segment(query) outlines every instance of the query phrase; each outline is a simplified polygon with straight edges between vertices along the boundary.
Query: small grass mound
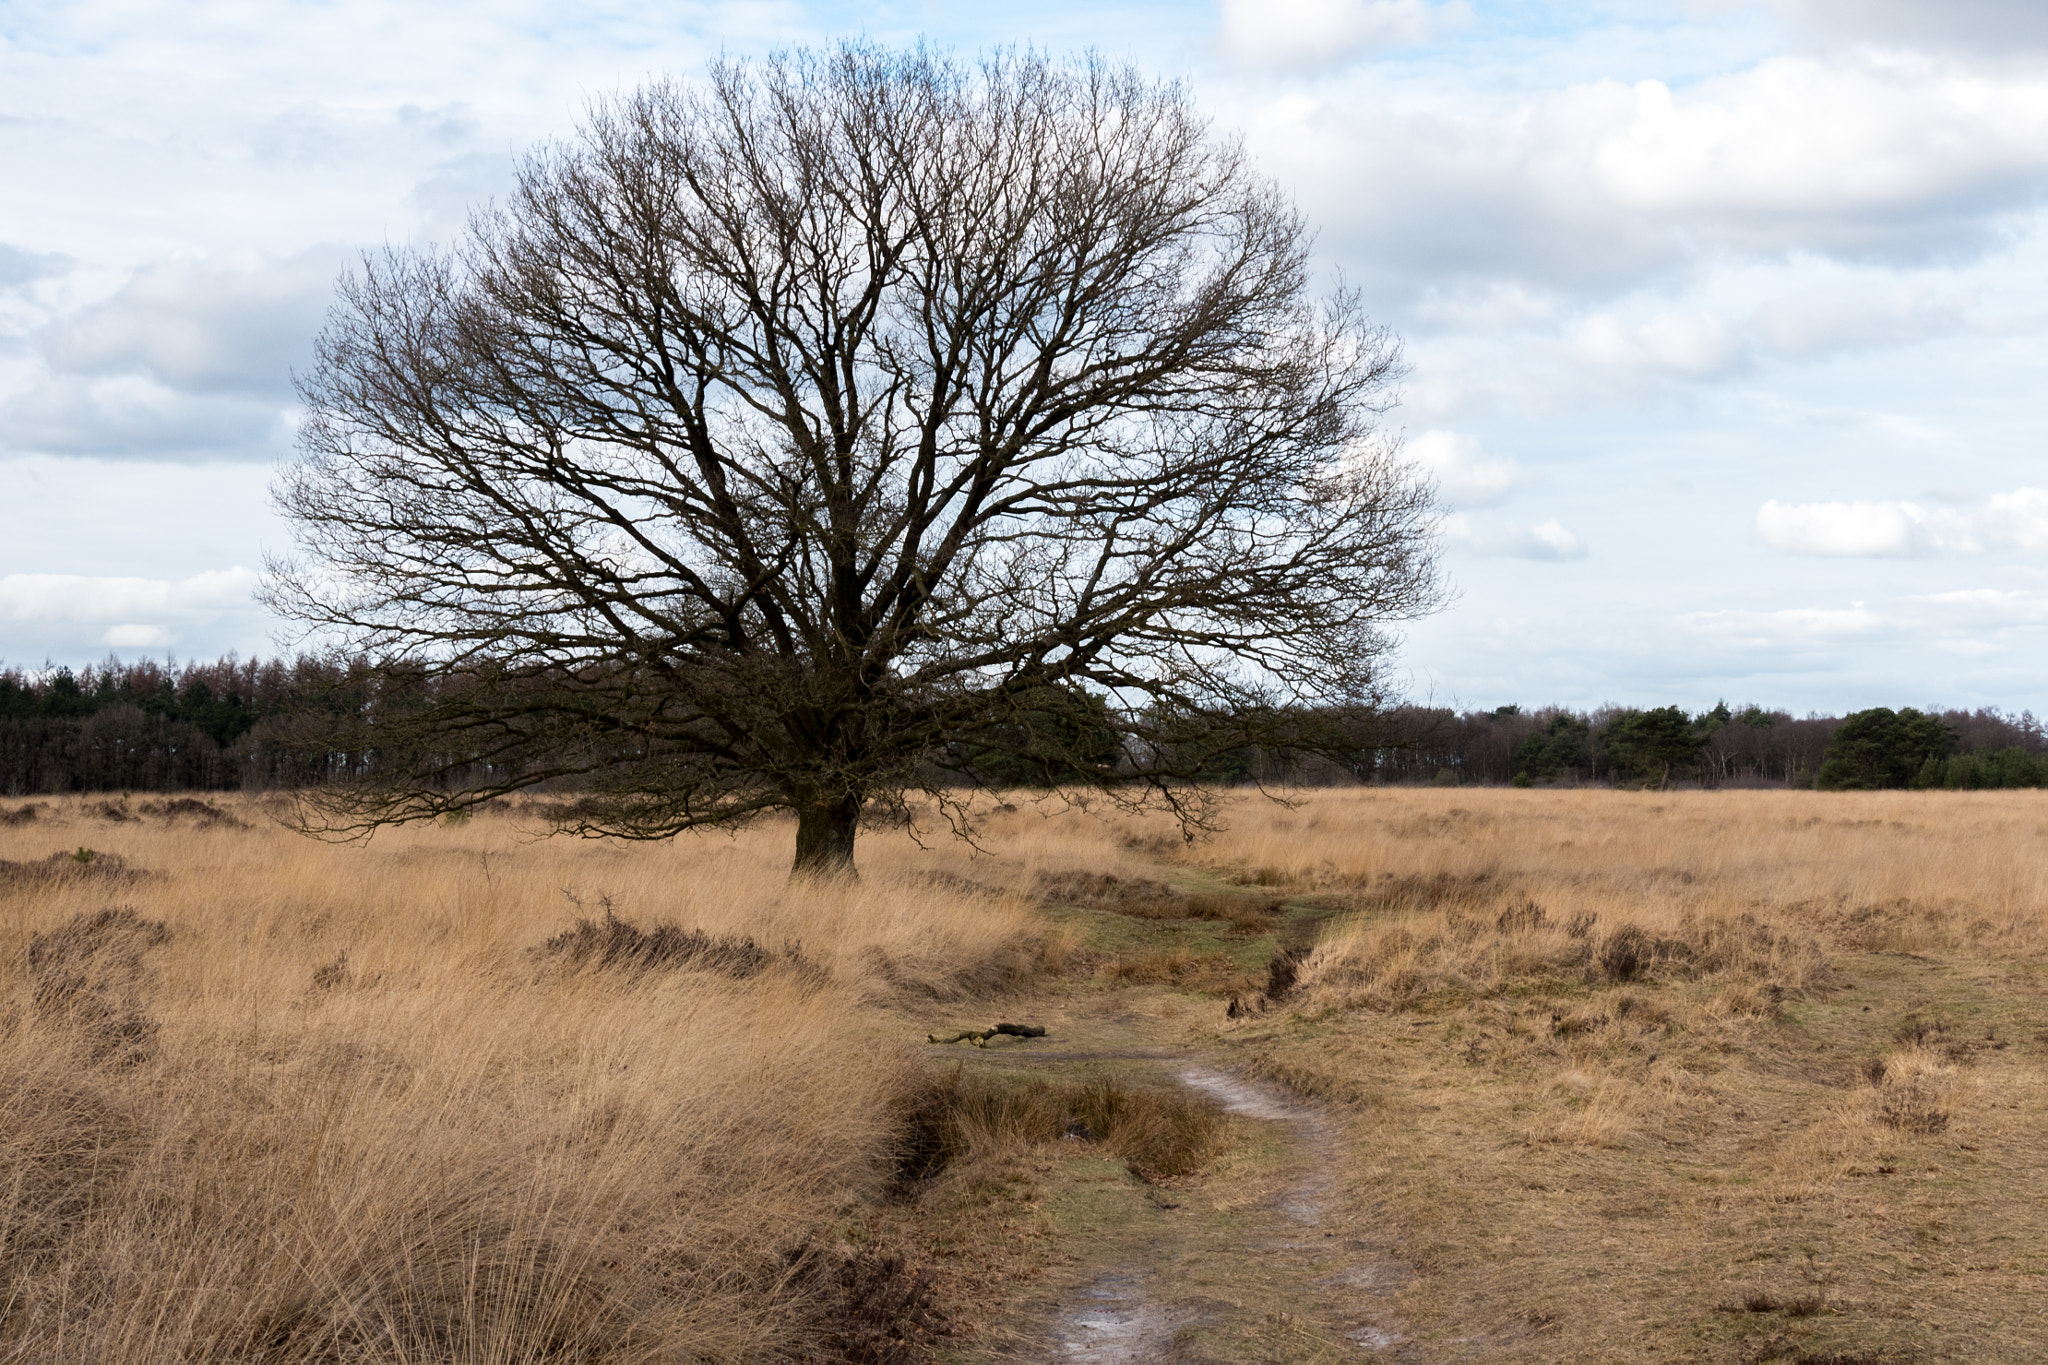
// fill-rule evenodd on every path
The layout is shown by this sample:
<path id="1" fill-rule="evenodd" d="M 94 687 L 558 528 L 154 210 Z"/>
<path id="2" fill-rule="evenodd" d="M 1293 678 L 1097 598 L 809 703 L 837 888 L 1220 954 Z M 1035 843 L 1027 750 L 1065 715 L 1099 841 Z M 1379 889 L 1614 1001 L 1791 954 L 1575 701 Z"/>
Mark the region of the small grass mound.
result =
<path id="1" fill-rule="evenodd" d="M 1181 893 L 1159 880 L 1144 878 L 1121 878 L 1112 874 L 1073 871 L 1039 874 L 1036 888 L 1042 905 L 1067 906 L 1118 914 L 1140 919 L 1229 921 L 1238 932 L 1263 933 L 1271 929 L 1276 918 L 1284 915 L 1285 897 L 1262 892 L 1220 891 Z"/>
<path id="2" fill-rule="evenodd" d="M 1228 1123 L 1221 1108 L 1209 1099 L 1182 1091 L 1142 1087 L 1109 1075 L 1059 1084 L 1039 1077 L 1021 1079 L 970 1073 L 963 1064 L 946 1071 L 934 1073 L 907 1098 L 902 1170 L 909 1179 L 931 1178 L 951 1166 L 1018 1147 L 1069 1141 L 1096 1142 L 1123 1159 L 1130 1172 L 1146 1180 L 1168 1179 L 1197 1172 L 1223 1148 Z"/>
<path id="3" fill-rule="evenodd" d="M 82 847 L 69 852 L 56 852 L 39 861 L 13 861 L 0 859 L 0 890 L 15 888 L 42 890 L 58 886 L 85 883 L 100 885 L 126 885 L 147 879 L 152 874 L 130 867 L 121 856 Z"/>
<path id="4" fill-rule="evenodd" d="M 1748 1292 L 1741 1299 L 1722 1304 L 1722 1311 L 1731 1313 L 1780 1314 L 1795 1318 L 1816 1316 L 1826 1311 L 1826 1302 L 1819 1294 L 1809 1293 L 1785 1298 L 1761 1290 Z"/>
<path id="5" fill-rule="evenodd" d="M 221 807 L 192 798 L 176 798 L 157 802 L 144 802 L 138 808 L 139 814 L 170 820 L 189 819 L 203 826 L 238 830 L 250 828 L 247 823 Z"/>
<path id="6" fill-rule="evenodd" d="M 665 922 L 647 930 L 617 916 L 608 905 L 603 920 L 580 918 L 573 927 L 553 936 L 531 951 L 539 958 L 558 961 L 574 969 L 641 972 L 690 968 L 743 980 L 760 974 L 778 962 L 803 963 L 799 945 L 787 945 L 779 954 L 742 935 L 714 935 Z"/>
<path id="7" fill-rule="evenodd" d="M 1901 1133 L 1916 1136 L 1934 1136 L 1946 1132 L 1951 1122 L 1955 1081 L 1955 1063 L 1931 1047 L 1910 1046 L 1895 1054 L 1865 1064 L 1865 1076 L 1875 1088 L 1875 1118 L 1883 1125 Z"/>
<path id="8" fill-rule="evenodd" d="M 145 918 L 129 907 L 78 914 L 58 929 L 32 935 L 25 955 L 31 1010 L 44 1021 L 74 1028 L 86 1039 L 89 1058 L 96 1063 L 133 1064 L 151 1056 L 159 1026 L 143 1007 L 141 995 L 146 978 L 145 954 L 169 940 L 172 932 L 162 922 Z"/>
<path id="9" fill-rule="evenodd" d="M 938 1300 L 933 1278 L 901 1250 L 880 1246 L 850 1246 L 813 1239 L 791 1254 L 792 1279 L 816 1305 L 818 1343 L 829 1353 L 823 1359 L 848 1365 L 923 1365 L 941 1340 L 953 1333 L 951 1317 Z"/>
<path id="10" fill-rule="evenodd" d="M 1036 890 L 1043 905 L 1064 905 L 1149 919 L 1187 919 L 1188 898 L 1161 881 L 1145 878 L 1121 878 L 1112 874 L 1074 871 L 1039 874 Z"/>

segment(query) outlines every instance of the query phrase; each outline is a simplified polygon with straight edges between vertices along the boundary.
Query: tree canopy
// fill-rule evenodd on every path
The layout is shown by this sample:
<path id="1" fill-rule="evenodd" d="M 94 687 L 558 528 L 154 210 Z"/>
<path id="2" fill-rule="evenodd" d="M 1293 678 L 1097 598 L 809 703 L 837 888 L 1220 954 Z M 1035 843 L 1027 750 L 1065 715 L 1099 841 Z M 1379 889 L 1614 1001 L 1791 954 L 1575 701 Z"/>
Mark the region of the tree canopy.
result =
<path id="1" fill-rule="evenodd" d="M 1895 711 L 1881 707 L 1850 713 L 1833 735 L 1816 779 L 1819 788 L 1837 790 L 1900 788 L 1914 785 L 1931 762 L 1938 766 L 1956 746 L 1956 735 L 1942 720 L 1909 707 Z M 1922 784 L 1938 786 L 1939 778 Z"/>
<path id="2" fill-rule="evenodd" d="M 863 804 L 922 787 L 945 798 L 1008 749 L 1030 772 L 1200 814 L 1188 787 L 1206 757 L 1247 743 L 1314 749 L 1313 715 L 1377 702 L 1388 627 L 1437 603 L 1432 493 L 1377 427 L 1401 371 L 1398 345 L 1348 291 L 1311 288 L 1308 230 L 1290 201 L 1205 123 L 1183 88 L 1096 61 L 1071 66 L 1011 53 L 968 65 L 933 53 L 853 45 L 713 68 L 700 85 L 661 81 L 595 106 L 578 137 L 527 156 L 508 201 L 478 213 L 453 248 L 385 251 L 348 276 L 300 388 L 308 416 L 275 498 L 297 530 L 298 557 L 272 566 L 266 599 L 317 638 L 413 679 L 377 715 L 377 758 L 360 782 L 323 790 L 318 825 L 353 832 L 556 780 L 582 786 L 575 830 L 648 838 L 793 808 L 799 870 L 848 867 Z"/>

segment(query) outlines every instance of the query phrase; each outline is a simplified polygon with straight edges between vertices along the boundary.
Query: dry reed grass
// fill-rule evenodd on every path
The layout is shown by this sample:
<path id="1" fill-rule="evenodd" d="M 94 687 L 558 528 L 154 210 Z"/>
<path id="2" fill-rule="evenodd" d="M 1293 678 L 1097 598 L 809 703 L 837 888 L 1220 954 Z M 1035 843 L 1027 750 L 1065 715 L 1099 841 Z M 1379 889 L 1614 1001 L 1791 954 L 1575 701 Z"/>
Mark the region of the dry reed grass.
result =
<path id="1" fill-rule="evenodd" d="M 287 834 L 244 807 L 217 817 L 61 800 L 0 831 L 0 859 L 36 872 L 0 880 L 0 1355 L 9 1360 L 488 1362 L 913 1358 L 901 1323 L 860 1328 L 861 1313 L 928 1317 L 899 1259 L 856 1252 L 833 1232 L 894 1180 L 921 1072 L 883 1030 L 876 1003 L 979 991 L 1037 969 L 1040 926 L 1028 896 L 948 886 L 924 874 L 949 860 L 887 833 L 869 838 L 859 886 L 791 888 L 785 828 L 644 847 L 531 840 L 512 817 L 390 833 L 365 846 L 328 846 Z M 620 971 L 618 954 L 533 953 L 603 905 L 673 932 L 645 970 Z M 99 857 L 46 862 L 81 845 Z"/>

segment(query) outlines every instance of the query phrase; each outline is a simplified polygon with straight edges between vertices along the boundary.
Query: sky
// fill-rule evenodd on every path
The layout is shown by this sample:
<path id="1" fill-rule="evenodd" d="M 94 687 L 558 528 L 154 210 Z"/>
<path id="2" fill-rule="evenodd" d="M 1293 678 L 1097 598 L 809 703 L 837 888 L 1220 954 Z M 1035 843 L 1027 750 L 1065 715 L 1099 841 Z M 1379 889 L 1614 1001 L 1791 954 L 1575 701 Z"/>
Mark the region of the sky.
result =
<path id="1" fill-rule="evenodd" d="M 268 655 L 290 644 L 250 597 L 266 558 L 292 549 L 267 492 L 294 439 L 293 367 L 304 367 L 339 274 L 366 248 L 450 241 L 472 206 L 506 190 L 521 151 L 573 133 L 589 101 L 663 74 L 692 78 L 708 60 L 856 36 L 974 53 L 1003 44 L 1103 54 L 1179 80 L 1315 223 L 1321 277 L 1349 282 L 1402 338 L 1411 369 L 1389 423 L 1441 487 L 1450 606 L 1407 628 L 1394 670 L 1412 697 L 1452 706 L 1763 703 L 1805 714 L 1890 704 L 2048 709 L 2048 59 L 2048 5 L 2038 0 L 1607 0 L 1218 0 L 1214 3 L 806 4 L 783 0 L 208 3 L 0 0 L 0 664 Z"/>

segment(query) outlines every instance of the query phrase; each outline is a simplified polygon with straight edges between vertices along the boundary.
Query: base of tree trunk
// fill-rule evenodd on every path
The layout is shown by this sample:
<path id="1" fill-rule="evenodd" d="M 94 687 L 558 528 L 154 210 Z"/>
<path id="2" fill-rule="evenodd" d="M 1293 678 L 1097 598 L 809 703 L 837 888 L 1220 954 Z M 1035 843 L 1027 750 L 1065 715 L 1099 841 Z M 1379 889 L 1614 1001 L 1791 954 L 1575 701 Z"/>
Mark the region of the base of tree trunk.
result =
<path id="1" fill-rule="evenodd" d="M 798 826 L 792 878 L 851 878 L 855 876 L 853 858 L 860 808 L 859 800 L 840 798 L 799 803 Z"/>

